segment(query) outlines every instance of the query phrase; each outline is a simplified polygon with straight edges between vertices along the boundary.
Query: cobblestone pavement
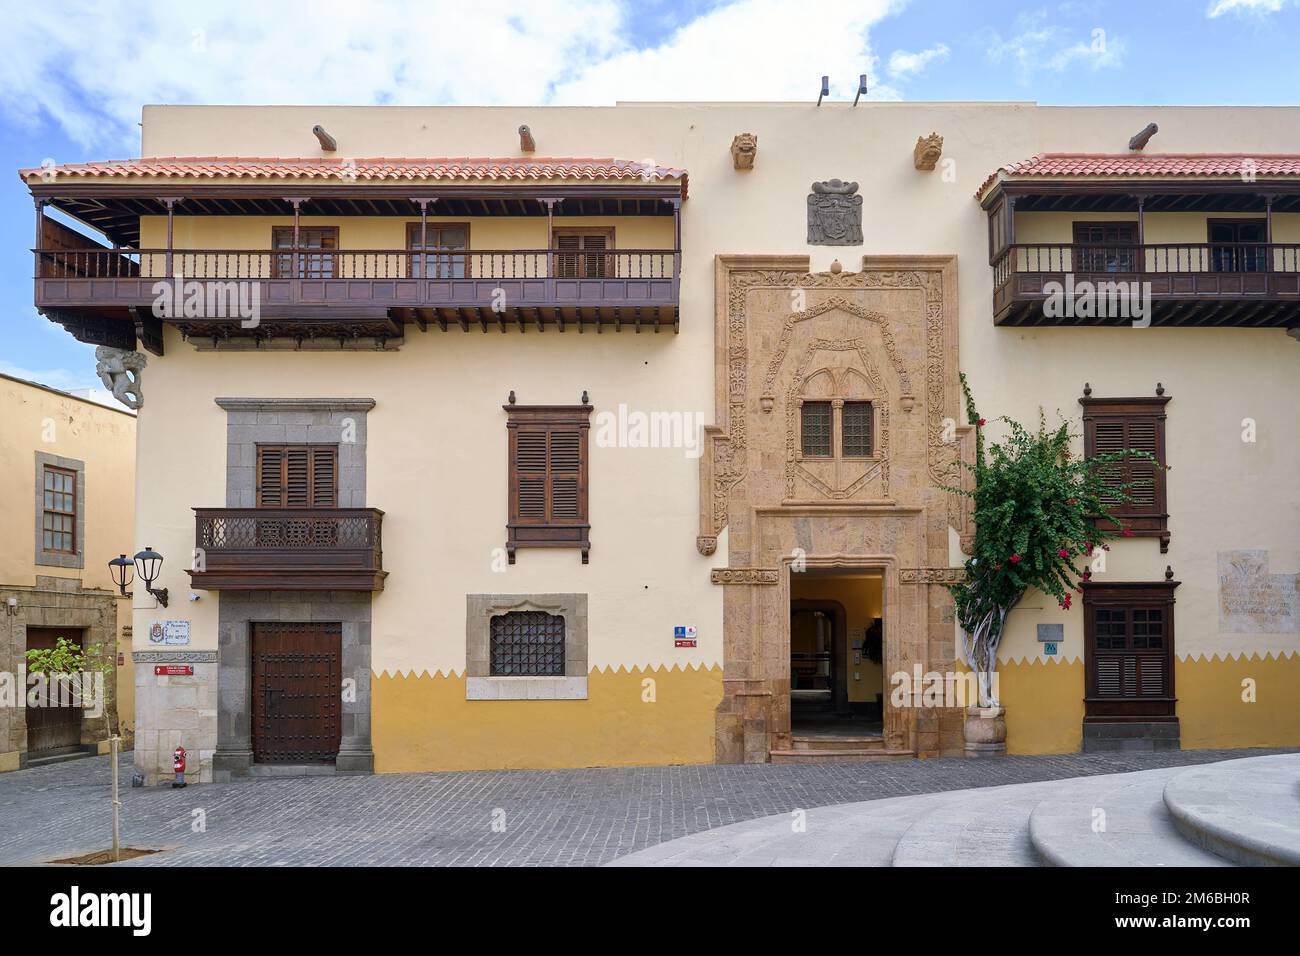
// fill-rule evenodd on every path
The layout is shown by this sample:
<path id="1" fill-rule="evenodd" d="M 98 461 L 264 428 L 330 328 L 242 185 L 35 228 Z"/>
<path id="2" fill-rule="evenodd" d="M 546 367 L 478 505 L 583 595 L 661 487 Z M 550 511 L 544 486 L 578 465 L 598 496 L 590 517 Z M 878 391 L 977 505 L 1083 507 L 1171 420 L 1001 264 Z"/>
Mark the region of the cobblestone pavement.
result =
<path id="1" fill-rule="evenodd" d="M 1201 751 L 1162 753 L 1119 753 L 965 760 L 958 758 L 810 765 L 689 766 L 249 779 L 231 783 L 122 790 L 123 845 L 165 848 L 165 852 L 120 865 L 595 865 L 694 832 L 796 809 L 924 793 L 1186 765 L 1287 751 L 1267 750 Z M 0 864 L 32 863 L 107 847 L 110 838 L 109 757 L 96 757 L 0 775 Z M 121 756 L 121 780 L 130 784 L 131 754 Z M 206 830 L 193 832 L 201 816 Z"/>

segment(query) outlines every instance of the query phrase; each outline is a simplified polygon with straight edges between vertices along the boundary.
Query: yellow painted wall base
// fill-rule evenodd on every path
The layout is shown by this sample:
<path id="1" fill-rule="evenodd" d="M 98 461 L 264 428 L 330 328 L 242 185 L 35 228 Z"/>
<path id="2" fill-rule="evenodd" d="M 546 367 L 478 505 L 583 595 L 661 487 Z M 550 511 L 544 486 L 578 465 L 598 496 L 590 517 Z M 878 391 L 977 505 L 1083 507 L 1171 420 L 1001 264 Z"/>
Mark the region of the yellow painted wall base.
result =
<path id="1" fill-rule="evenodd" d="M 373 742 L 376 772 L 394 772 L 712 763 L 715 711 L 722 695 L 722 669 L 716 666 L 710 669 L 594 670 L 589 673 L 587 701 L 467 701 L 464 675 L 373 676 Z M 654 702 L 643 702 L 646 679 L 654 681 Z"/>
<path id="2" fill-rule="evenodd" d="M 11 751 L 13 752 L 0 753 L 0 772 L 17 771 L 20 767 L 20 751 Z"/>
<path id="3" fill-rule="evenodd" d="M 1217 657 L 1175 661 L 1175 681 L 1183 749 L 1300 746 L 1300 652 L 1288 656 L 1266 657 L 1255 656 L 1221 659 Z M 1255 702 L 1243 701 L 1246 680 L 1254 681 Z"/>
<path id="4" fill-rule="evenodd" d="M 1009 661 L 998 664 L 1000 700 L 1006 709 L 1007 749 L 1009 754 L 1049 754 L 1078 752 L 1081 748 L 1084 711 L 1084 664 L 1082 660 L 1065 662 L 1055 659 L 1044 661 L 1037 658 L 1021 662 Z"/>
<path id="5" fill-rule="evenodd" d="M 1203 749 L 1300 746 L 1300 653 L 1291 656 L 1176 659 L 1175 683 L 1182 749 Z M 1084 681 L 1084 662 L 1035 661 L 999 663 L 1001 700 L 1006 708 L 1008 753 L 1017 754 L 1075 753 L 1081 749 Z M 1245 680 L 1254 680 L 1255 701 L 1243 700 Z"/>

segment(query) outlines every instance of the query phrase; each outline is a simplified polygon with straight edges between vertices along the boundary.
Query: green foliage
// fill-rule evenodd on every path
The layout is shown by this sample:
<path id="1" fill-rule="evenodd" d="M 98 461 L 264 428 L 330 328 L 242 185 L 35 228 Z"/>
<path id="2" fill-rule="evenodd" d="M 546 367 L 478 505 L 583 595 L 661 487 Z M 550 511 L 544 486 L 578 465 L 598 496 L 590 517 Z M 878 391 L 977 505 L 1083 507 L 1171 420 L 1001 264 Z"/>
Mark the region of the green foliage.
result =
<path id="1" fill-rule="evenodd" d="M 57 637 L 54 648 L 28 650 L 25 654 L 28 671 L 48 674 L 75 675 L 97 672 L 106 674 L 113 670 L 113 665 L 106 655 L 102 644 L 93 644 L 83 650 L 80 644 L 62 637 Z"/>
<path id="2" fill-rule="evenodd" d="M 1130 534 L 1112 509 L 1131 500 L 1130 489 L 1151 481 L 1106 484 L 1103 477 L 1126 459 L 1138 458 L 1155 462 L 1148 452 L 1129 450 L 1086 458 L 1073 456 L 1069 447 L 1072 437 L 1068 421 L 1049 428 L 1041 411 L 1037 428 L 1033 432 L 1009 418 L 1000 418 L 1010 432 L 1004 441 L 985 447 L 982 431 L 985 421 L 979 417 L 964 374 L 961 379 L 969 422 L 978 428 L 975 465 L 963 464 L 974 474 L 974 491 L 955 490 L 972 498 L 975 529 L 974 554 L 965 562 L 966 581 L 950 588 L 955 598 L 958 621 L 969 634 L 981 620 L 992 620 L 992 629 L 986 638 L 996 646 L 1002 619 L 1028 589 L 1036 588 L 1052 596 L 1066 609 L 1086 572 L 1094 548 L 1117 536 Z M 1114 528 L 1098 527 L 1098 517 L 1107 518 Z"/>

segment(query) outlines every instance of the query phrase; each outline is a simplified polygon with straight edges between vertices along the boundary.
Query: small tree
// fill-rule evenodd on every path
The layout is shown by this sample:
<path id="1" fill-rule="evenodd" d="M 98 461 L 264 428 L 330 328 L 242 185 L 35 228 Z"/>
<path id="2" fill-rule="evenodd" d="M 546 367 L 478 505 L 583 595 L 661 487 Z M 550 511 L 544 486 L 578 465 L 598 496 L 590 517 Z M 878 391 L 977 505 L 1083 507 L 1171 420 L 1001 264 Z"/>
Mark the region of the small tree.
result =
<path id="1" fill-rule="evenodd" d="M 116 689 L 109 677 L 115 673 L 115 667 L 108 649 L 101 643 L 92 644 L 83 649 L 80 644 L 63 637 L 57 637 L 53 648 L 27 650 L 25 655 L 28 673 L 43 673 L 50 682 L 65 682 L 71 688 L 75 703 L 81 706 L 94 699 L 96 678 L 101 683 L 103 696 L 99 704 L 103 709 L 110 736 L 112 791 L 112 824 L 111 851 L 114 862 L 120 858 L 118 779 L 117 756 L 120 735 L 115 703 Z"/>
<path id="2" fill-rule="evenodd" d="M 1132 500 L 1129 490 L 1151 481 L 1119 482 L 1119 462 L 1134 457 L 1156 462 L 1148 452 L 1127 450 L 1085 458 L 1072 456 L 1069 422 L 1049 429 L 1041 410 L 1036 432 L 1002 416 L 1010 433 L 1004 441 L 986 448 L 982 431 L 987 421 L 978 414 L 965 375 L 960 376 L 969 423 L 977 427 L 975 464 L 961 463 L 974 474 L 974 490 L 948 489 L 972 498 L 975 535 L 973 554 L 965 563 L 965 581 L 949 588 L 955 599 L 957 621 L 963 629 L 963 659 L 977 675 L 980 707 L 1000 707 L 992 680 L 1007 616 L 1028 589 L 1037 589 L 1055 598 L 1063 609 L 1070 609 L 1072 595 L 1091 574 L 1087 566 L 1097 546 L 1109 551 L 1106 540 L 1133 534 L 1113 512 L 1114 507 Z"/>

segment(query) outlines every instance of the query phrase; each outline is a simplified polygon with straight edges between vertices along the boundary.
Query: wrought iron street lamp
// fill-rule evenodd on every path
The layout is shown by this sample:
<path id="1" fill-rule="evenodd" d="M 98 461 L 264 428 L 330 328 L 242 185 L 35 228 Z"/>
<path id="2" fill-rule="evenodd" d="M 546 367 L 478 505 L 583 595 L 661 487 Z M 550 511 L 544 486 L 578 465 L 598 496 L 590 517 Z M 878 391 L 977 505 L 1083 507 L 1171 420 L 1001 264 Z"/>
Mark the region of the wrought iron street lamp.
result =
<path id="1" fill-rule="evenodd" d="M 123 596 L 130 597 L 127 587 L 132 581 L 132 568 L 134 567 L 135 574 L 143 583 L 146 591 L 155 598 L 162 607 L 168 607 L 168 588 L 154 589 L 151 585 L 158 580 L 163 562 L 163 556 L 147 545 L 146 548 L 134 555 L 134 563 L 123 554 L 108 562 L 113 580 Z"/>

